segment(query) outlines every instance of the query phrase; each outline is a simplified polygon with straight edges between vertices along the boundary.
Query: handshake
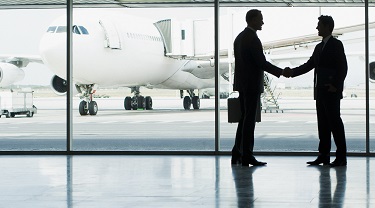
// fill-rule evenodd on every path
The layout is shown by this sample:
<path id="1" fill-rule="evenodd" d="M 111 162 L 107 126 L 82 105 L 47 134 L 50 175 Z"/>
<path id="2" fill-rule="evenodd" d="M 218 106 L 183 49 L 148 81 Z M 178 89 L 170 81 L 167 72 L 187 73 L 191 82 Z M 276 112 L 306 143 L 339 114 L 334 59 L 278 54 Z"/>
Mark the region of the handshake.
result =
<path id="1" fill-rule="evenodd" d="M 291 68 L 287 67 L 285 67 L 282 73 L 283 76 L 287 78 L 291 78 L 289 77 L 293 76 L 293 70 Z"/>

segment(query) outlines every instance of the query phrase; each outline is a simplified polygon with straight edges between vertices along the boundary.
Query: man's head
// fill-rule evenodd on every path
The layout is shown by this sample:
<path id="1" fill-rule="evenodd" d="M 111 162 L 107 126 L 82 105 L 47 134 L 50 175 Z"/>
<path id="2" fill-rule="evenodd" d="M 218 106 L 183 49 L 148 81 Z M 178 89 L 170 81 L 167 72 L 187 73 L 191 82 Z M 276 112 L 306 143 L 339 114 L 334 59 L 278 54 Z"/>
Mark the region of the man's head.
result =
<path id="1" fill-rule="evenodd" d="M 332 17 L 330 16 L 325 15 L 321 15 L 318 19 L 319 20 L 318 24 L 316 28 L 318 31 L 318 35 L 323 37 L 324 38 L 328 36 L 329 35 L 331 35 L 334 28 L 334 21 Z"/>
<path id="2" fill-rule="evenodd" d="M 261 11 L 256 9 L 251 9 L 253 10 L 249 10 L 246 15 L 246 19 L 247 25 L 255 30 L 262 30 L 262 25 L 264 24 L 263 19 L 263 17 Z"/>

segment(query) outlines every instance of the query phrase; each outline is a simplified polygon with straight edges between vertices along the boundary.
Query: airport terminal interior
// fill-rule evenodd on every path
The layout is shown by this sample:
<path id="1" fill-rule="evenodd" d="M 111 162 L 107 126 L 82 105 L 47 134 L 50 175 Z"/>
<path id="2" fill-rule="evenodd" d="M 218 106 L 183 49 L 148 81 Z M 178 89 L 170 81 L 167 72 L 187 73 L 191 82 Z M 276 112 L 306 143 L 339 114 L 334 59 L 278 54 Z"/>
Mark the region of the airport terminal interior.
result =
<path id="1" fill-rule="evenodd" d="M 146 0 L 93 0 L 67 1 L 31 0 L 25 1 L 5 0 L 0 2 L 0 20 L 0 28 L 8 32 L 0 34 L 0 208 L 116 208 L 120 207 L 165 208 L 177 207 L 254 208 L 316 208 L 370 208 L 375 206 L 375 91 L 372 86 L 375 81 L 375 0 L 327 0 L 323 1 L 279 0 L 236 1 L 232 0 Z M 348 59 L 349 68 L 341 109 L 348 149 L 347 166 L 307 165 L 318 156 L 318 138 L 315 103 L 313 99 L 312 73 L 293 79 L 275 77 L 265 74 L 265 91 L 261 98 L 261 122 L 256 124 L 254 154 L 258 160 L 268 163 L 264 166 L 231 164 L 231 153 L 238 123 L 228 122 L 227 98 L 233 98 L 230 48 L 238 31 L 243 30 L 244 13 L 253 7 L 263 11 L 265 26 L 259 35 L 263 43 L 265 54 L 281 67 L 303 63 L 321 38 L 316 36 L 316 24 L 318 15 L 330 12 L 336 14 L 337 26 L 334 36 L 343 41 Z M 189 69 L 195 64 L 185 62 L 180 69 L 166 74 L 190 73 L 190 77 L 182 75 L 166 78 L 161 75 L 169 69 L 155 66 L 160 62 L 143 57 L 145 52 L 179 61 L 191 60 L 201 64 L 194 70 Z M 124 56 L 113 62 L 106 52 L 99 57 L 90 56 L 99 47 L 111 52 L 136 55 L 124 62 Z M 56 46 L 63 46 L 65 55 L 76 58 L 74 68 L 66 67 L 73 63 L 68 59 L 61 61 L 62 52 L 57 57 L 45 55 Z M 48 70 L 47 57 L 59 63 L 66 80 L 60 78 L 55 71 Z M 130 14 L 114 20 L 107 15 L 98 21 L 95 16 L 105 14 L 99 10 L 107 10 Z M 208 80 L 215 84 L 206 89 L 180 89 L 178 84 L 205 86 Z M 93 76 L 109 86 L 83 84 Z M 80 23 L 68 22 L 66 16 L 80 14 Z M 73 41 L 66 39 L 67 24 L 72 24 Z M 144 81 L 144 77 L 164 80 L 157 85 Z M 331 163 L 335 158 L 336 147 L 332 138 Z M 147 51 L 135 51 L 142 40 Z M 107 60 L 100 69 L 93 61 Z M 81 65 L 90 73 L 76 73 Z M 159 20 L 148 25 L 145 17 Z M 92 38 L 100 41 L 91 44 L 84 38 Z M 81 84 L 71 85 L 82 74 Z M 221 74 L 219 65 L 230 71 Z M 120 35 L 120 26 L 129 31 Z M 121 65 L 121 71 L 113 70 L 115 65 Z M 18 101 L 25 108 L 14 108 Z M 138 82 L 146 82 L 141 86 L 130 85 Z M 71 52 L 84 54 L 79 57 Z M 168 14 L 176 18 L 168 20 Z M 149 28 L 156 30 L 147 34 Z M 128 71 L 127 66 L 136 66 Z M 57 41 L 53 37 L 64 37 Z"/>

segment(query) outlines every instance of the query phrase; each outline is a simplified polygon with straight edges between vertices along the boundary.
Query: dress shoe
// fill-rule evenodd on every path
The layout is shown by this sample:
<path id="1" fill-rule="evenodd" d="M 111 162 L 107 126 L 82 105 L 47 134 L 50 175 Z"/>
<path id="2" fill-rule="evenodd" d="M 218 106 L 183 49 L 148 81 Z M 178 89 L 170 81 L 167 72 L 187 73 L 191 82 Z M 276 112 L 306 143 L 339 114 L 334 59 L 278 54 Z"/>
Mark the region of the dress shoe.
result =
<path id="1" fill-rule="evenodd" d="M 345 159 L 342 160 L 336 159 L 331 163 L 330 164 L 331 167 L 346 166 L 347 164 L 347 160 Z"/>
<path id="2" fill-rule="evenodd" d="M 242 158 L 242 166 L 247 166 L 251 165 L 256 166 L 263 166 L 267 164 L 266 162 L 262 162 L 255 159 L 255 157 L 251 157 L 253 158 L 247 159 Z"/>
<path id="3" fill-rule="evenodd" d="M 231 164 L 234 165 L 241 164 L 241 157 L 236 157 L 232 156 L 231 160 Z"/>
<path id="4" fill-rule="evenodd" d="M 323 163 L 323 165 L 329 165 L 330 159 L 330 157 L 328 156 L 318 156 L 316 160 L 312 161 L 308 161 L 307 164 L 312 165 L 321 165 L 319 164 Z"/>

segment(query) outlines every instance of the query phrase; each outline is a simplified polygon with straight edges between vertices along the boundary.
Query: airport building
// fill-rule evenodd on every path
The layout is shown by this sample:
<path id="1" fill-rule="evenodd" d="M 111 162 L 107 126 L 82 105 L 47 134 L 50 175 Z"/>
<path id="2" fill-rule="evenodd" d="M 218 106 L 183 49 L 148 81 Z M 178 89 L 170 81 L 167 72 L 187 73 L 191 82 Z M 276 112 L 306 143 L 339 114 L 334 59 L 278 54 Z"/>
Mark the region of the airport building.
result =
<path id="1" fill-rule="evenodd" d="M 49 1 L 45 0 L 12 1 L 2 0 L 0 4 L 0 80 L 0 207 L 253 207 L 375 207 L 375 158 L 374 84 L 375 80 L 375 0 L 293 0 L 258 0 L 254 1 L 216 0 L 156 0 L 152 1 L 106 0 Z M 261 96 L 255 132 L 254 157 L 268 163 L 264 166 L 233 164 L 231 156 L 238 123 L 232 122 L 228 110 L 228 99 L 238 97 L 238 93 L 233 91 L 234 61 L 233 41 L 246 26 L 245 17 L 247 11 L 255 8 L 262 12 L 264 25 L 256 32 L 262 43 L 264 57 L 271 63 L 281 68 L 295 68 L 305 63 L 322 40 L 317 31 L 319 15 L 333 16 L 335 26 L 331 36 L 343 42 L 348 68 L 344 84 L 343 97 L 340 101 L 342 119 L 344 124 L 347 149 L 347 165 L 335 167 L 328 165 L 336 158 L 336 144 L 332 135 L 329 161 L 316 165 L 307 165 L 319 155 L 319 140 L 313 70 L 295 78 L 277 77 L 264 72 L 264 91 Z"/>

